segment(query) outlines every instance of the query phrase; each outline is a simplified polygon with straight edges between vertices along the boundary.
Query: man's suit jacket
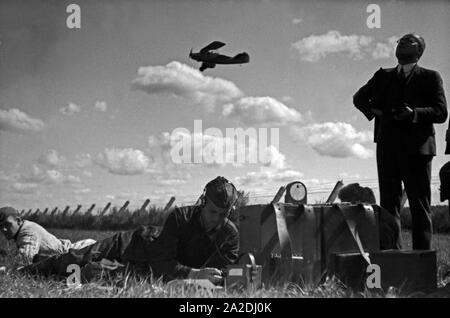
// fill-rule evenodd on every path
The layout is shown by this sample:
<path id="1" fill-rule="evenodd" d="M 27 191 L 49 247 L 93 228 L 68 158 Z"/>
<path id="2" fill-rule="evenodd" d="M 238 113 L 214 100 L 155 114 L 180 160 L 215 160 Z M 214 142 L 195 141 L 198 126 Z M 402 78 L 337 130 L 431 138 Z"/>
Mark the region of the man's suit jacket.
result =
<path id="1" fill-rule="evenodd" d="M 380 68 L 374 75 L 353 97 L 354 105 L 371 121 L 375 116 L 369 109 L 374 108 L 383 110 L 383 116 L 375 118 L 374 140 L 380 146 L 389 143 L 395 143 L 411 154 L 436 155 L 435 131 L 432 123 L 442 123 L 446 121 L 448 115 L 446 101 L 441 77 L 438 72 L 420 67 L 416 65 L 405 84 L 401 84 L 395 68 L 384 69 Z M 397 107 L 406 102 L 416 113 L 417 123 L 407 119 L 402 121 L 394 120 L 392 113 L 392 109 Z"/>

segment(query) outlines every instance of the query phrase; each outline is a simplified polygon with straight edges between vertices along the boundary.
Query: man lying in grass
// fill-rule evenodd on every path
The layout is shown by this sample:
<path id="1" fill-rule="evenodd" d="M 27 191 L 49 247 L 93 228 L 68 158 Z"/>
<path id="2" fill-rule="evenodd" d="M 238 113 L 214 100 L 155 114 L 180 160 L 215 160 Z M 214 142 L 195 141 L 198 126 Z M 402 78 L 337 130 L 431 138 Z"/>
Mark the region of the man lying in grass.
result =
<path id="1" fill-rule="evenodd" d="M 237 228 L 228 218 L 237 203 L 238 193 L 234 185 L 222 177 L 217 177 L 206 185 L 199 205 L 176 208 L 173 212 L 169 214 L 159 235 L 150 227 L 142 226 L 133 231 L 121 232 L 80 250 L 71 250 L 65 254 L 49 258 L 25 268 L 26 272 L 67 276 L 67 269 L 70 264 L 78 264 L 81 269 L 81 280 L 88 279 L 92 268 L 107 263 L 106 268 L 110 269 L 118 264 L 122 265 L 139 274 L 148 274 L 152 273 L 157 276 L 163 276 L 164 280 L 193 278 L 194 279 L 207 279 L 216 284 L 221 283 L 223 279 L 221 269 L 237 261 L 239 248 L 239 240 Z"/>
<path id="2" fill-rule="evenodd" d="M 55 255 L 67 253 L 71 249 L 79 249 L 96 243 L 91 238 L 73 243 L 69 240 L 57 238 L 38 224 L 34 222 L 22 219 L 17 210 L 11 207 L 2 207 L 0 210 L 0 230 L 7 240 L 12 240 L 16 243 L 19 253 L 21 265 L 28 265 L 38 261 L 40 259 Z"/>

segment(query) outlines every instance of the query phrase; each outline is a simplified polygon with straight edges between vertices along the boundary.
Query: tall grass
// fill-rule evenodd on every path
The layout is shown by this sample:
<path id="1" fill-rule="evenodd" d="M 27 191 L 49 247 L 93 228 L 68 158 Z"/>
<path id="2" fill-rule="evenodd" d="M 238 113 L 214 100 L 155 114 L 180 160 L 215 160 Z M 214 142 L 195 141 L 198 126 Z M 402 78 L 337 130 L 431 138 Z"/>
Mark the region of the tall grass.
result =
<path id="1" fill-rule="evenodd" d="M 192 285 L 180 283 L 176 284 L 165 284 L 159 279 L 150 276 L 146 277 L 131 276 L 126 273 L 120 273 L 113 277 L 103 277 L 85 284 L 79 288 L 68 288 L 65 281 L 52 278 L 47 278 L 36 276 L 30 276 L 11 271 L 0 275 L 0 297 L 105 297 L 110 298 L 143 297 L 160 298 L 187 297 L 202 298 L 206 297 L 235 298 L 288 298 L 333 298 L 356 297 L 376 298 L 381 297 L 404 297 L 396 290 L 387 290 L 383 292 L 373 292 L 367 291 L 359 293 L 354 293 L 334 278 L 330 278 L 320 285 L 314 288 L 308 288 L 295 284 L 287 283 L 282 286 L 265 286 L 259 290 L 225 289 L 200 289 Z M 450 269 L 450 235 L 444 234 L 437 234 L 433 237 L 432 248 L 437 250 L 438 282 L 440 288 L 450 282 L 450 277 L 444 276 Z M 65 238 L 75 241 L 85 238 L 92 238 L 98 240 L 111 236 L 114 232 L 109 231 L 93 231 L 62 229 L 49 229 L 49 231 L 58 237 Z M 0 250 L 5 250 L 4 256 L 0 256 L 0 266 L 12 268 L 20 262 L 13 242 L 7 240 L 0 234 Z M 411 249 L 411 233 L 403 230 L 402 234 L 405 249 Z"/>
<path id="2" fill-rule="evenodd" d="M 450 233 L 450 214 L 448 205 L 437 205 L 431 207 L 431 216 L 433 227 L 433 231 L 436 233 Z M 409 207 L 405 207 L 400 214 L 402 227 L 409 230 L 412 229 L 412 225 L 411 212 Z"/>
<path id="3" fill-rule="evenodd" d="M 90 298 L 184 298 L 300 298 L 375 298 L 386 297 L 390 298 L 410 296 L 414 297 L 426 295 L 422 294 L 404 295 L 399 290 L 391 289 L 383 291 L 367 291 L 357 293 L 348 289 L 340 282 L 333 277 L 329 278 L 322 284 L 314 288 L 306 287 L 291 283 L 286 283 L 281 286 L 264 286 L 258 290 L 230 289 L 221 288 L 217 289 L 199 288 L 194 285 L 181 282 L 163 283 L 161 279 L 149 276 L 134 276 L 127 273 L 119 273 L 114 276 L 102 276 L 77 288 L 69 288 L 64 280 L 27 275 L 11 271 L 5 274 L 0 274 L 0 297 L 67 298 L 77 297 Z M 51 230 L 55 235 L 75 240 L 83 236 L 100 239 L 110 234 L 105 232 L 62 230 Z M 443 250 L 438 250 L 438 278 L 439 288 L 450 282 L 448 278 L 444 278 L 444 273 L 450 269 L 450 255 Z M 450 236 L 440 234 L 433 241 L 433 248 L 441 247 L 450 245 Z M 0 257 L 0 264 L 10 266 L 16 262 L 16 258 L 12 250 L 8 250 L 8 257 L 4 258 Z M 411 239 L 410 232 L 402 232 L 404 241 L 408 243 Z M 441 294 L 432 294 L 433 297 L 450 297 L 443 288 Z M 0 235 L 0 248 L 5 248 L 5 242 Z M 12 244 L 8 247 L 13 249 Z"/>

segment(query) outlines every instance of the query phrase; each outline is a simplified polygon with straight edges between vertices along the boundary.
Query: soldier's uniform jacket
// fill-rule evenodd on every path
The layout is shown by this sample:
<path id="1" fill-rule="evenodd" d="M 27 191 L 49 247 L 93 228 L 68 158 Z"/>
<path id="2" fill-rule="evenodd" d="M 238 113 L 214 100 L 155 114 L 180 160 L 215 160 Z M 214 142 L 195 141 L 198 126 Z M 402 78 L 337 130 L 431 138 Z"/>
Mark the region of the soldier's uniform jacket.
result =
<path id="1" fill-rule="evenodd" d="M 93 240 L 85 240 L 72 244 L 70 240 L 59 239 L 35 222 L 24 220 L 22 225 L 14 238 L 21 257 L 24 264 L 31 264 L 35 256 L 37 255 L 45 257 L 67 253 L 70 248 L 80 248 L 96 242 Z"/>
<path id="2" fill-rule="evenodd" d="M 178 208 L 168 216 L 161 233 L 158 237 L 149 247 L 148 255 L 151 267 L 155 272 L 164 274 L 170 278 L 187 278 L 191 268 L 211 267 L 218 268 L 223 268 L 227 265 L 233 263 L 237 260 L 239 251 L 239 239 L 237 227 L 227 218 L 222 226 L 207 233 L 202 226 L 200 222 L 201 207 L 195 206 Z"/>

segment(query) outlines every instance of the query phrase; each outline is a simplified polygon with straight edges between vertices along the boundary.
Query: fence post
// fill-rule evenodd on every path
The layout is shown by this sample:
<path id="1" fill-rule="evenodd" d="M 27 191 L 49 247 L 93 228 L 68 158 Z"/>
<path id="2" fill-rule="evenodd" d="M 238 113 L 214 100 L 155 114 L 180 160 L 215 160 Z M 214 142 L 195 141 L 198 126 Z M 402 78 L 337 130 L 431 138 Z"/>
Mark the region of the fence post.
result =
<path id="1" fill-rule="evenodd" d="M 271 203 L 275 203 L 279 202 L 279 201 L 284 193 L 286 189 L 286 187 L 282 186 L 281 186 L 275 196 L 271 202 Z"/>
<path id="2" fill-rule="evenodd" d="M 38 216 L 36 215 L 41 212 L 39 208 L 32 214 L 31 218 L 32 217 Z"/>
<path id="3" fill-rule="evenodd" d="M 46 214 L 48 212 L 49 208 L 48 207 L 46 208 L 45 209 L 42 213 L 42 214 Z"/>
<path id="4" fill-rule="evenodd" d="M 90 208 L 85 212 L 85 216 L 86 215 L 92 214 L 92 212 L 96 205 L 94 204 L 92 204 Z"/>
<path id="5" fill-rule="evenodd" d="M 72 214 L 70 215 L 74 215 L 79 212 L 82 206 L 82 205 L 79 204 Z"/>
<path id="6" fill-rule="evenodd" d="M 55 207 L 54 210 L 53 209 L 50 215 L 53 216 L 55 215 L 58 210 L 58 207 Z"/>
<path id="7" fill-rule="evenodd" d="M 99 216 L 104 216 L 110 207 L 111 206 L 111 202 L 108 202 L 107 204 L 102 211 Z"/>
<path id="8" fill-rule="evenodd" d="M 65 216 L 68 212 L 70 208 L 70 206 L 66 206 L 65 210 L 62 212 L 62 215 Z"/>
<path id="9" fill-rule="evenodd" d="M 121 214 L 128 206 L 130 202 L 127 200 L 117 213 L 117 215 Z"/>
<path id="10" fill-rule="evenodd" d="M 338 195 L 340 190 L 343 186 L 343 180 L 339 180 L 336 184 L 329 196 L 327 200 L 326 201 L 327 204 L 329 204 L 333 203 L 336 199 Z"/>
<path id="11" fill-rule="evenodd" d="M 173 204 L 175 200 L 175 198 L 176 197 L 172 196 L 169 201 L 166 205 L 163 211 L 164 212 L 166 212 L 170 209 Z"/>
<path id="12" fill-rule="evenodd" d="M 139 211 L 139 213 L 145 212 L 145 211 L 147 207 L 150 202 L 150 199 L 146 199 Z"/>

